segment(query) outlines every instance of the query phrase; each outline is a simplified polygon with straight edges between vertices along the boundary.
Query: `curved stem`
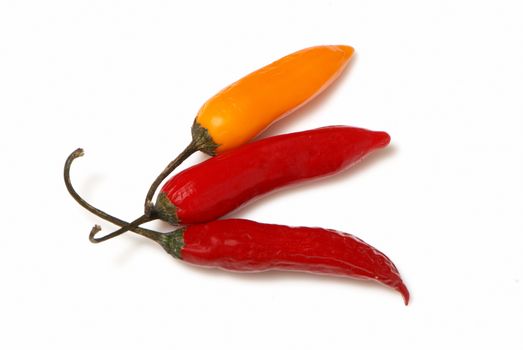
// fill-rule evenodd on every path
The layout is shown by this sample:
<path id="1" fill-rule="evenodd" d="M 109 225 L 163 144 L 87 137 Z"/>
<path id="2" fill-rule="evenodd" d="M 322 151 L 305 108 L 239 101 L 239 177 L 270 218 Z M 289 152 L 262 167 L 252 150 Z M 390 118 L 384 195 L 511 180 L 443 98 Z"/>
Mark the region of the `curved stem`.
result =
<path id="1" fill-rule="evenodd" d="M 100 238 L 96 238 L 95 235 L 101 230 L 100 226 L 96 225 L 91 231 L 89 238 L 92 243 L 99 243 L 115 237 L 120 235 L 128 231 L 136 228 L 140 225 L 147 222 L 154 220 L 154 218 L 150 218 L 144 215 L 141 216 L 141 217 L 115 231 Z"/>
<path id="2" fill-rule="evenodd" d="M 199 149 L 196 142 L 193 139 L 190 144 L 172 161 L 168 164 L 166 168 L 162 171 L 154 181 L 150 187 L 146 196 L 144 207 L 145 216 L 151 216 L 153 212 L 153 208 L 152 199 L 157 189 L 163 180 L 185 160 Z"/>
<path id="3" fill-rule="evenodd" d="M 95 215 L 118 226 L 123 227 L 131 225 L 129 223 L 113 216 L 91 205 L 82 198 L 76 191 L 72 185 L 70 178 L 70 168 L 72 163 L 75 159 L 84 155 L 83 149 L 79 148 L 70 154 L 65 163 L 64 168 L 64 180 L 68 191 L 77 203 Z M 133 227 L 131 231 L 158 242 L 159 237 L 164 234 L 160 232 L 139 227 Z M 91 232 L 93 237 L 101 228 L 97 225 Z M 93 235 L 92 232 L 96 227 L 98 229 Z"/>

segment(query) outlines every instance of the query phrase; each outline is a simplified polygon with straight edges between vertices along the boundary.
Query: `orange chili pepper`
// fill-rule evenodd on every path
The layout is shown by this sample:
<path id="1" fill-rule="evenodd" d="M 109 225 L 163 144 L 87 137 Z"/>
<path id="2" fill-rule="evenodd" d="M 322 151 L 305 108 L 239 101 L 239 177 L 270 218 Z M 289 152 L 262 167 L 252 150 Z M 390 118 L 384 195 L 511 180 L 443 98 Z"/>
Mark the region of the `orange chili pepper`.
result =
<path id="1" fill-rule="evenodd" d="M 192 127 L 192 140 L 188 147 L 174 160 L 170 163 L 151 185 L 145 203 L 146 214 L 152 209 L 151 200 L 161 182 L 180 164 L 193 153 L 199 150 L 211 155 L 215 155 L 242 145 L 260 133 L 275 121 L 291 113 L 315 97 L 337 78 L 346 66 L 355 51 L 352 47 L 340 45 L 309 47 L 284 57 L 246 76 L 222 90 L 204 104 L 199 111 Z"/>

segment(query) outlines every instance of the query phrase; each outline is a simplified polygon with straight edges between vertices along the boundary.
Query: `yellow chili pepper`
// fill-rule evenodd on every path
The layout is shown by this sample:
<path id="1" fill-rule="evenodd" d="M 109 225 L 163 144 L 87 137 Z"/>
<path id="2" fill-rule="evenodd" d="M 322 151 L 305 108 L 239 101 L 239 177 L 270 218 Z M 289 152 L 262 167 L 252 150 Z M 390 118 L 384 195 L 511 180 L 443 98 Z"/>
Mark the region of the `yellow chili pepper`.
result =
<path id="1" fill-rule="evenodd" d="M 154 182 L 148 192 L 145 205 L 147 214 L 152 206 L 151 200 L 161 182 L 180 164 L 193 153 L 199 150 L 211 155 L 215 155 L 244 144 L 260 133 L 275 121 L 291 113 L 323 91 L 330 83 L 336 79 L 346 66 L 355 51 L 352 47 L 340 45 L 318 46 L 304 49 L 284 57 L 250 74 L 220 91 L 203 105 L 197 115 L 192 128 L 192 140 L 188 147 L 174 160 L 170 163 Z"/>

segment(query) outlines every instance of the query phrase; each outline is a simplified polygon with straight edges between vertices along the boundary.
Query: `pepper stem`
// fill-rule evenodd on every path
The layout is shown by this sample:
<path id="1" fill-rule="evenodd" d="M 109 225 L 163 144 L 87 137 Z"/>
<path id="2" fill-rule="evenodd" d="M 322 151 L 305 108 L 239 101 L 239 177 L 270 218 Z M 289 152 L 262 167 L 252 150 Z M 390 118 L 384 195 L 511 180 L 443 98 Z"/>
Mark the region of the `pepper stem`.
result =
<path id="1" fill-rule="evenodd" d="M 89 236 L 89 240 L 93 243 L 99 243 L 115 237 L 120 235 L 126 232 L 136 228 L 140 225 L 147 222 L 154 220 L 154 218 L 150 218 L 144 215 L 141 216 L 141 217 L 115 231 L 100 238 L 96 238 L 95 236 L 101 229 L 99 225 L 95 225 L 91 231 Z"/>
<path id="2" fill-rule="evenodd" d="M 78 203 L 83 207 L 95 215 L 120 227 L 127 227 L 129 230 L 158 242 L 165 233 L 138 227 L 139 223 L 135 227 L 131 227 L 136 221 L 130 224 L 127 222 L 113 216 L 93 206 L 83 199 L 76 191 L 71 183 L 70 174 L 70 167 L 75 159 L 84 155 L 83 149 L 79 148 L 70 154 L 65 163 L 64 170 L 64 181 L 68 191 L 75 200 Z M 102 229 L 98 225 L 93 228 L 90 235 L 90 240 L 98 232 Z M 114 234 L 111 238 L 115 236 Z M 103 240 L 109 239 L 107 238 Z"/>
<path id="3" fill-rule="evenodd" d="M 144 207 L 145 216 L 149 217 L 154 216 L 153 211 L 154 206 L 152 202 L 153 197 L 157 189 L 163 180 L 173 171 L 185 160 L 194 153 L 199 150 L 197 143 L 193 139 L 189 145 L 172 161 L 168 164 L 166 168 L 159 174 L 150 187 L 148 192 L 146 196 Z"/>

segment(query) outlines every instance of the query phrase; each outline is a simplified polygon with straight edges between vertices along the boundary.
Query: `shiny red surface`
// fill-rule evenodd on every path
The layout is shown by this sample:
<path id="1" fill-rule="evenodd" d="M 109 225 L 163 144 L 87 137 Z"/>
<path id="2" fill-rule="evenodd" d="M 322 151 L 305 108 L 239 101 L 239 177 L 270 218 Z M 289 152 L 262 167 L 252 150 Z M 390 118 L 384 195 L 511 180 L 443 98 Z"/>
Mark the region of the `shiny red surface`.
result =
<path id="1" fill-rule="evenodd" d="M 259 223 L 241 219 L 230 219 L 189 226 L 184 233 L 184 244 L 181 250 L 181 258 L 185 261 L 198 265 L 236 271 L 253 272 L 271 270 L 290 270 L 374 280 L 399 291 L 407 305 L 409 298 L 409 293 L 392 261 L 382 253 L 356 237 L 345 233 L 320 228 L 294 227 Z"/>
<path id="2" fill-rule="evenodd" d="M 317 129 L 266 138 L 243 146 L 212 158 L 181 172 L 169 180 L 161 190 L 176 207 L 176 214 L 180 223 L 190 224 L 212 221 L 226 214 L 252 199 L 281 187 L 309 179 L 336 173 L 357 162 L 374 149 L 385 147 L 390 140 L 388 133 L 343 126 L 332 126 Z"/>

